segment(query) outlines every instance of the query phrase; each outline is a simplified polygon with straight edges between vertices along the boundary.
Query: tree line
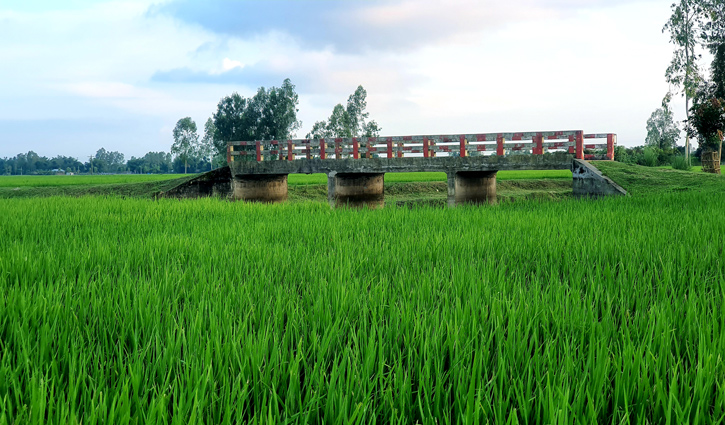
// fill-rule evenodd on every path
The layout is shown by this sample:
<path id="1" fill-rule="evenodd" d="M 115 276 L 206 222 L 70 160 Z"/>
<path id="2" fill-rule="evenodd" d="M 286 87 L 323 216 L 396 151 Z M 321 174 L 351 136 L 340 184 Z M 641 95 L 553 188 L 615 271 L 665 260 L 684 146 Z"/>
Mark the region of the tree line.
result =
<path id="1" fill-rule="evenodd" d="M 149 152 L 141 157 L 132 157 L 126 161 L 122 153 L 100 149 L 86 161 L 66 156 L 59 156 L 52 158 L 43 157 L 32 151 L 9 158 L 0 158 L 0 174 L 51 174 L 63 172 L 82 173 L 172 173 L 203 172 L 226 165 L 226 143 L 231 141 L 282 140 L 293 138 L 303 123 L 297 118 L 299 97 L 290 79 L 285 79 L 280 87 L 260 87 L 252 97 L 246 98 L 235 92 L 219 100 L 216 110 L 205 123 L 201 137 L 195 122 L 189 116 L 178 120 L 173 131 L 173 143 L 169 152 Z M 325 120 L 316 122 L 306 138 L 379 136 L 380 126 L 373 120 L 368 120 L 366 90 L 360 85 L 348 98 L 346 105 L 339 104 L 334 107 L 331 115 Z"/>
<path id="2" fill-rule="evenodd" d="M 40 155 L 33 151 L 19 154 L 13 157 L 0 158 L 0 175 L 25 175 L 76 174 L 142 173 L 184 173 L 184 163 L 182 159 L 173 157 L 170 153 L 162 152 L 149 152 L 142 157 L 132 157 L 126 161 L 122 153 L 101 148 L 84 162 L 74 157 L 60 155 L 50 158 Z M 211 164 L 207 161 L 200 159 L 191 164 L 188 171 L 195 172 L 209 171 Z"/>

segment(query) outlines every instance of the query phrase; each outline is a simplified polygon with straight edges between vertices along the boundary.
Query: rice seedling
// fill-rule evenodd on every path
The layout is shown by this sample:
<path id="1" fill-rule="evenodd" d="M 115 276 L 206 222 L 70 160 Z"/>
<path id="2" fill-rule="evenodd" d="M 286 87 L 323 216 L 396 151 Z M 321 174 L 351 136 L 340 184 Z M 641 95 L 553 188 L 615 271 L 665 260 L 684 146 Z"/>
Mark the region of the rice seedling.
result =
<path id="1" fill-rule="evenodd" d="M 482 208 L 433 209 L 333 210 L 320 203 L 257 205 L 205 199 L 193 201 L 124 199 L 105 197 L 13 199 L 0 201 L 0 423 L 112 423 L 117 424 L 264 423 L 721 423 L 725 418 L 725 313 L 724 221 L 717 219 L 725 208 L 725 199 L 705 193 L 685 192 L 594 201 L 520 202 Z"/>

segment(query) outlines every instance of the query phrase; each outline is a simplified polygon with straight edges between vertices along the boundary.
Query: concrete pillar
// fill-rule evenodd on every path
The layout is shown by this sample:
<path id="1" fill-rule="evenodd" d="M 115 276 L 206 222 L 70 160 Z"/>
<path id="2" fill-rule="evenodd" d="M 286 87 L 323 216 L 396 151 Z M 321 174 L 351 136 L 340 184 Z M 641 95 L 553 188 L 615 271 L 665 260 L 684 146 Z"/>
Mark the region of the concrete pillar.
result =
<path id="1" fill-rule="evenodd" d="M 287 199 L 288 189 L 287 174 L 257 174 L 255 175 L 238 175 L 233 177 L 233 199 L 238 200 L 273 203 L 276 202 L 282 202 Z"/>
<path id="2" fill-rule="evenodd" d="M 356 207 L 380 208 L 384 206 L 384 173 L 344 173 L 330 172 L 328 175 L 328 199 L 329 203 L 332 208 L 343 206 Z"/>
<path id="3" fill-rule="evenodd" d="M 450 208 L 460 204 L 482 204 L 486 203 L 491 204 L 496 204 L 496 177 L 497 171 L 462 171 L 458 172 L 448 172 L 448 204 Z"/>

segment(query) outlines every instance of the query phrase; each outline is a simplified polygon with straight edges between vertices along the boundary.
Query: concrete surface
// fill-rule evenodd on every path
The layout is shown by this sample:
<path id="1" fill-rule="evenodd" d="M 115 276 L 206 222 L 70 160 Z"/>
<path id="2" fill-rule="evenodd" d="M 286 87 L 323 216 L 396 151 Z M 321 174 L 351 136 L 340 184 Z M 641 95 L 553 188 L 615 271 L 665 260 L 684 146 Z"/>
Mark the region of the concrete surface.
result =
<path id="1" fill-rule="evenodd" d="M 573 190 L 574 196 L 578 198 L 585 197 L 622 196 L 627 195 L 627 191 L 605 176 L 593 165 L 585 160 L 573 159 L 571 166 L 573 177 Z"/>
<path id="2" fill-rule="evenodd" d="M 380 208 L 384 206 L 384 173 L 340 173 L 332 172 L 328 174 L 328 200 L 331 207 L 339 207 L 343 206 L 356 207 Z"/>

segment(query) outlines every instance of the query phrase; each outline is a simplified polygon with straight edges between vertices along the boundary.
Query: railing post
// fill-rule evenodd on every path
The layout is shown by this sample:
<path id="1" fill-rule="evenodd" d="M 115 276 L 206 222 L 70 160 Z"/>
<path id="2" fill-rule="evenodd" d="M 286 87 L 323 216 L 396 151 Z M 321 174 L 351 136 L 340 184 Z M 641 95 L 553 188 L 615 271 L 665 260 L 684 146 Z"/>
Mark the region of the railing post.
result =
<path id="1" fill-rule="evenodd" d="M 424 137 L 423 142 L 423 149 L 424 157 L 427 158 L 429 157 L 429 145 L 428 138 L 426 137 Z"/>
<path id="2" fill-rule="evenodd" d="M 582 160 L 584 159 L 583 136 L 583 132 L 581 131 L 577 131 L 576 134 L 576 158 Z"/>
<path id="3" fill-rule="evenodd" d="M 288 161 L 292 161 L 295 159 L 294 154 L 293 144 L 292 140 L 288 140 L 288 148 L 287 157 Z"/>
<path id="4" fill-rule="evenodd" d="M 262 160 L 261 147 L 261 143 L 260 141 L 256 141 L 255 145 L 256 147 L 256 159 L 258 162 Z"/>
<path id="5" fill-rule="evenodd" d="M 357 138 L 355 137 L 354 136 L 352 140 L 353 142 L 353 158 L 355 159 L 359 159 L 359 143 Z"/>
<path id="6" fill-rule="evenodd" d="M 459 139 L 460 141 L 460 157 L 465 157 L 466 155 L 466 146 L 467 142 L 465 137 L 464 135 L 460 135 Z"/>
<path id="7" fill-rule="evenodd" d="M 613 134 L 607 134 L 607 156 L 609 160 L 614 160 L 614 141 L 615 135 Z"/>
<path id="8" fill-rule="evenodd" d="M 505 139 L 501 136 L 497 136 L 497 156 L 503 156 L 504 154 L 504 145 Z"/>
<path id="9" fill-rule="evenodd" d="M 390 136 L 388 139 L 387 137 L 387 156 L 389 159 L 393 158 L 392 139 Z"/>
<path id="10" fill-rule="evenodd" d="M 320 158 L 322 159 L 326 159 L 326 146 L 325 139 L 319 139 L 320 149 Z"/>
<path id="11" fill-rule="evenodd" d="M 233 161 L 233 159 L 231 153 L 232 149 L 232 145 L 227 145 L 227 163 L 229 163 Z"/>

